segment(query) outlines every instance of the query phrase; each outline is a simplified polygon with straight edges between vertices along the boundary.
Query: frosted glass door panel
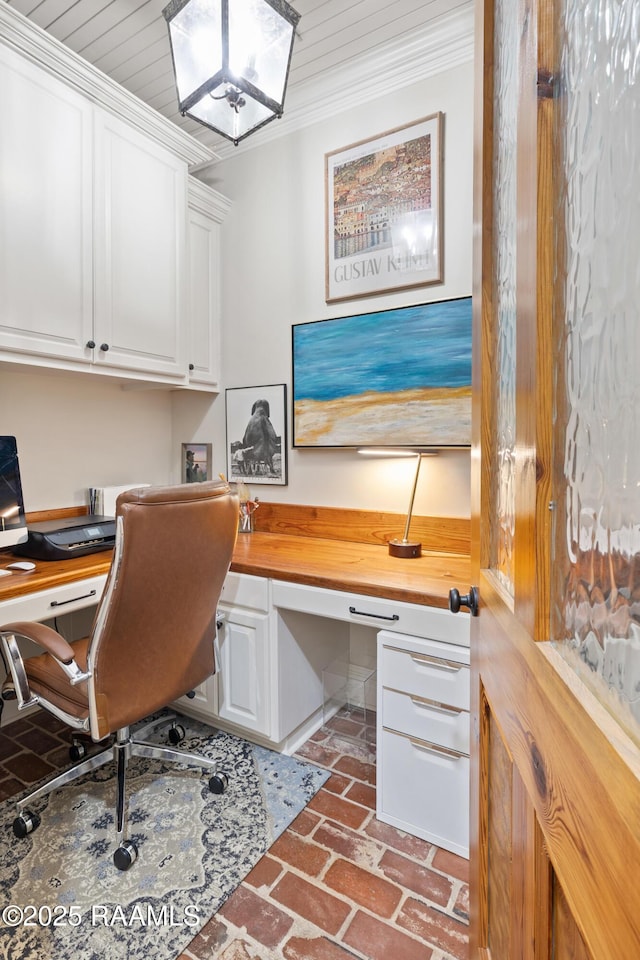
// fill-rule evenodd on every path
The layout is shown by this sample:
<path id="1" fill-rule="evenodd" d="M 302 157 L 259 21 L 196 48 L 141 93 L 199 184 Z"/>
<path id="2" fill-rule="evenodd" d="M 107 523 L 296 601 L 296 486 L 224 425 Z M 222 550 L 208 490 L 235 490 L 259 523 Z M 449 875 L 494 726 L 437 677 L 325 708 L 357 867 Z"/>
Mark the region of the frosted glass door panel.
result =
<path id="1" fill-rule="evenodd" d="M 558 255 L 557 300 L 562 306 L 557 319 L 560 366 L 556 402 L 559 417 L 557 458 L 564 464 L 556 484 L 554 633 L 559 649 L 630 733 L 640 741 L 640 95 L 640 12 L 636 0 L 565 0 L 557 31 L 563 48 L 557 102 L 557 191 Z"/>
<path id="2" fill-rule="evenodd" d="M 493 282 L 496 311 L 496 402 L 495 419 L 497 439 L 496 461 L 493 465 L 491 493 L 492 511 L 497 520 L 492 530 L 490 566 L 509 595 L 513 596 L 513 555 L 515 500 L 515 432 L 516 422 L 515 399 L 516 265 L 516 142 L 518 95 L 518 60 L 519 38 L 517 5 L 510 0 L 496 3 L 495 28 L 494 125 L 496 131 L 493 164 L 494 234 L 496 238 L 495 268 Z"/>

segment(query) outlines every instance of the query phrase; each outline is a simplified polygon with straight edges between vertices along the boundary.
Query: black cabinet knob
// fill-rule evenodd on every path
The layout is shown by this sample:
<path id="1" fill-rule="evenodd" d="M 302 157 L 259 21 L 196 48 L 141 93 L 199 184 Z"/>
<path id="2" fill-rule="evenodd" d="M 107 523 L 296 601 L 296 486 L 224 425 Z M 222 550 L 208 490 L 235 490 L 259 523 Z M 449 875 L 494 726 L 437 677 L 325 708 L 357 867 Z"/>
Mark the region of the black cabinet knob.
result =
<path id="1" fill-rule="evenodd" d="M 189 371 L 193 371 L 195 369 L 195 365 L 193 363 L 189 363 L 188 367 Z"/>
<path id="2" fill-rule="evenodd" d="M 89 340 L 86 344 L 86 348 L 90 349 L 94 349 L 96 345 L 95 341 L 93 340 Z"/>
<path id="3" fill-rule="evenodd" d="M 109 349 L 109 344 L 105 343 L 102 343 L 100 346 L 100 350 L 103 352 L 107 352 Z"/>
<path id="4" fill-rule="evenodd" d="M 471 586 L 468 595 L 461 595 L 456 588 L 452 588 L 449 592 L 449 608 L 452 613 L 458 613 L 462 607 L 468 607 L 472 617 L 478 616 L 479 608 L 479 592 L 477 587 Z"/>

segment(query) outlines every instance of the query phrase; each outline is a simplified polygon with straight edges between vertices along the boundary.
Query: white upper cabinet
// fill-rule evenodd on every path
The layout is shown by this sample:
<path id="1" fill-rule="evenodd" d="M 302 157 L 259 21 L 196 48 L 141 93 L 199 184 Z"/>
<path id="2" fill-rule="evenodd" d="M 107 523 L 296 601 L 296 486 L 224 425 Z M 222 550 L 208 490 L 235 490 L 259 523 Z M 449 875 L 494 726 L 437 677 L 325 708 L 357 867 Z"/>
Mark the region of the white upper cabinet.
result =
<path id="1" fill-rule="evenodd" d="M 229 203 L 204 185 L 195 188 L 197 223 L 188 221 L 188 166 L 212 159 L 210 151 L 32 24 L 6 4 L 0 5 L 0 362 L 84 371 L 183 387 L 216 388 L 219 359 L 219 226 Z M 193 263 L 190 259 L 189 228 L 192 234 Z"/>
<path id="2" fill-rule="evenodd" d="M 92 108 L 85 99 L 14 52 L 0 45 L 0 290 L 0 346 L 6 350 L 41 354 L 49 357 L 87 362 L 85 344 L 92 334 Z"/>
<path id="3" fill-rule="evenodd" d="M 103 112 L 95 112 L 95 236 L 94 361 L 102 365 L 128 368 L 179 377 L 186 374 L 186 206 L 187 170 L 184 162 L 119 119 Z"/>
<path id="4" fill-rule="evenodd" d="M 231 203 L 223 196 L 199 181 L 190 177 L 188 191 L 189 215 L 188 239 L 189 257 L 188 345 L 187 350 L 189 384 L 204 389 L 217 389 L 220 371 L 220 331 L 221 295 L 220 282 L 221 224 Z"/>

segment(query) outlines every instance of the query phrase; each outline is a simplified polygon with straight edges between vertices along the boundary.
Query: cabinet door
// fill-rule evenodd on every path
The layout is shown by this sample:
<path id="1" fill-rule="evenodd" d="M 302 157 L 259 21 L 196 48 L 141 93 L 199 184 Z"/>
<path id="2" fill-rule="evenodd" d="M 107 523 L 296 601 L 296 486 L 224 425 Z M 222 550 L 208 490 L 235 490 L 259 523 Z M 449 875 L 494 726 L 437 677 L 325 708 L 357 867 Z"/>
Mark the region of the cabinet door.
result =
<path id="1" fill-rule="evenodd" d="M 192 715 L 204 721 L 211 721 L 215 719 L 217 703 L 216 690 L 216 679 L 215 675 L 208 678 L 192 691 L 193 696 L 184 696 L 175 701 L 172 706 L 179 711 L 183 711 L 187 715 Z"/>
<path id="2" fill-rule="evenodd" d="M 88 363 L 91 357 L 85 345 L 91 336 L 92 310 L 92 174 L 91 170 L 92 126 L 90 105 L 66 86 L 10 50 L 0 46 L 0 201 L 2 212 L 0 218 L 0 349 Z"/>
<path id="3" fill-rule="evenodd" d="M 186 373 L 184 313 L 186 290 L 184 279 L 186 268 L 186 195 L 187 175 L 186 164 L 164 148 L 118 119 L 101 111 L 96 111 L 95 206 L 95 237 L 96 257 L 95 276 L 94 361 L 97 365 L 120 367 L 184 379 Z"/>
<path id="4" fill-rule="evenodd" d="M 221 607 L 225 619 L 218 633 L 218 714 L 220 718 L 250 731 L 270 737 L 270 692 L 268 679 L 269 665 L 269 646 L 268 615 L 260 615 L 244 610 Z"/>
<path id="5" fill-rule="evenodd" d="M 219 377 L 220 337 L 220 295 L 219 288 L 220 224 L 212 220 L 195 210 L 189 210 L 189 260 L 190 290 L 188 328 L 188 355 L 189 383 L 217 386 Z"/>

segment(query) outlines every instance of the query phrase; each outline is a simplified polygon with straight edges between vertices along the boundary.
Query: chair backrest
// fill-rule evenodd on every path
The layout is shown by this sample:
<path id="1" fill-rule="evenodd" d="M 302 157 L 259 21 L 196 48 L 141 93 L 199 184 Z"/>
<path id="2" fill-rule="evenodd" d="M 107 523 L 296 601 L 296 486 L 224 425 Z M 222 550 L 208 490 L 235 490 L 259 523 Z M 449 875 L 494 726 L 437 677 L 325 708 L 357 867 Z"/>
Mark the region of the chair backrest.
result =
<path id="1" fill-rule="evenodd" d="M 117 528 L 115 553 L 107 582 L 96 616 L 88 650 L 90 716 L 92 737 L 96 740 L 137 721 L 195 688 L 214 672 L 214 646 L 217 604 L 230 563 L 238 526 L 238 501 L 225 483 L 218 481 L 129 490 L 119 496 L 116 505 Z"/>

